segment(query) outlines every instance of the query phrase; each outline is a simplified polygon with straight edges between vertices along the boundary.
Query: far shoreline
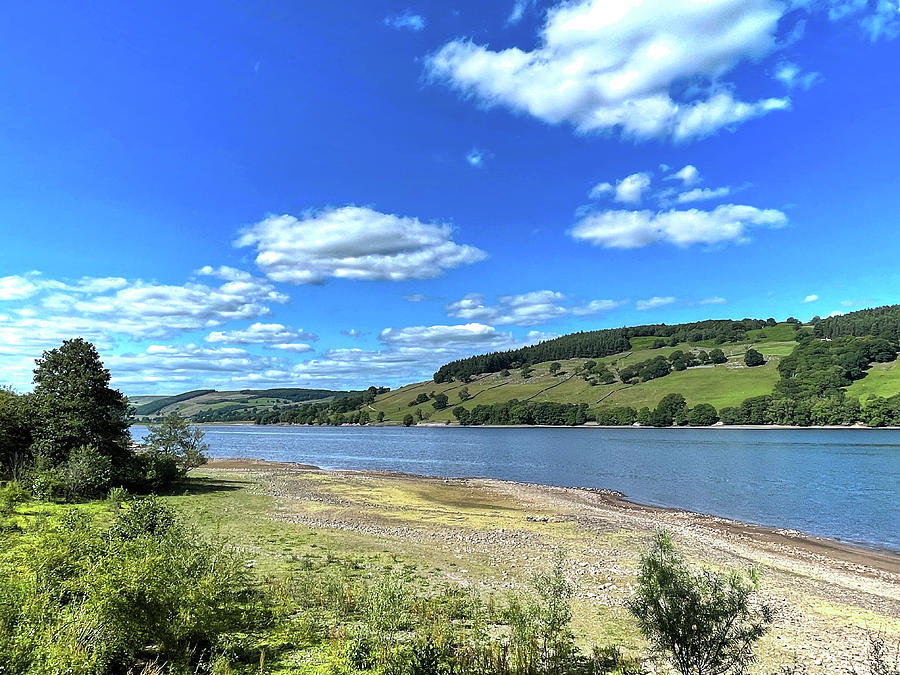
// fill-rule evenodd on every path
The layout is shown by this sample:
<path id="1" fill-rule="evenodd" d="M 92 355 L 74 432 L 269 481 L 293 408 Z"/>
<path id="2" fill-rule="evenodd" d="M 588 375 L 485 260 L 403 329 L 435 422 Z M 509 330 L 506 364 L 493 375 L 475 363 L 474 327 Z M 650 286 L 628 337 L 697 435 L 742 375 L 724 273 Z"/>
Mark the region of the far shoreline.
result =
<path id="1" fill-rule="evenodd" d="M 697 426 L 683 425 L 664 427 L 633 425 L 602 425 L 589 423 L 578 425 L 533 425 L 521 424 L 499 425 L 463 425 L 456 422 L 428 422 L 413 424 L 408 427 L 400 422 L 370 423 L 365 425 L 345 423 L 341 425 L 280 423 L 268 424 L 256 424 L 253 420 L 228 422 L 196 422 L 193 426 L 214 427 L 245 426 L 272 427 L 347 428 L 411 428 L 498 429 L 594 429 L 611 430 L 622 429 L 645 430 L 685 429 L 692 430 L 855 430 L 878 431 L 899 431 L 900 426 L 871 427 L 859 424 L 846 426 L 842 425 L 797 426 L 791 425 L 725 425 L 721 424 Z M 135 421 L 129 426 L 147 426 L 155 423 L 151 421 Z"/>

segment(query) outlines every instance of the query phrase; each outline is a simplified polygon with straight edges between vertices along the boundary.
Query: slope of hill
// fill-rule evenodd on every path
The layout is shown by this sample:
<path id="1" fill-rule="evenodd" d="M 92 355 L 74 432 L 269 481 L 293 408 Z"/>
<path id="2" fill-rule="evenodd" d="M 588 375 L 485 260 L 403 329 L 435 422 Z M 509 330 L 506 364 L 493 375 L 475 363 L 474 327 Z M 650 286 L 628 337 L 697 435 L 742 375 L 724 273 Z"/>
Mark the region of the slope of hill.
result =
<path id="1" fill-rule="evenodd" d="M 167 397 L 132 397 L 132 402 L 138 404 L 135 409 L 136 419 L 140 422 L 174 413 L 198 422 L 252 420 L 260 413 L 267 412 L 279 407 L 310 401 L 326 401 L 338 397 L 351 395 L 353 392 L 318 389 L 288 388 L 230 391 L 198 390 Z"/>
<path id="2" fill-rule="evenodd" d="M 770 394 L 779 378 L 778 361 L 797 346 L 794 325 L 783 323 L 747 331 L 747 341 L 720 345 L 727 358 L 726 363 L 701 365 L 636 384 L 623 383 L 618 374 L 626 367 L 659 356 L 668 357 L 677 351 L 688 352 L 710 351 L 718 346 L 710 340 L 654 348 L 655 337 L 631 337 L 632 349 L 600 359 L 579 358 L 559 360 L 560 369 L 555 375 L 550 372 L 550 362 L 535 363 L 531 376 L 525 378 L 519 369 L 475 375 L 468 384 L 461 381 L 442 382 L 428 381 L 412 384 L 378 396 L 368 408 L 372 416 L 383 411 L 385 421 L 399 422 L 408 414 L 416 415 L 417 408 L 432 422 L 454 421 L 453 409 L 460 405 L 471 411 L 476 405 L 501 403 L 514 399 L 522 401 L 569 403 L 608 406 L 654 407 L 665 394 L 681 393 L 690 407 L 700 403 L 710 403 L 717 408 L 739 405 L 745 398 Z M 609 384 L 592 384 L 584 379 L 580 371 L 591 360 L 605 365 L 617 378 Z M 767 364 L 751 368 L 743 364 L 744 354 L 753 347 L 764 355 Z M 435 411 L 430 396 L 444 393 L 448 398 L 448 408 Z M 411 405 L 421 393 L 429 399 L 416 405 Z M 462 401 L 459 395 L 464 388 L 469 396 Z"/>

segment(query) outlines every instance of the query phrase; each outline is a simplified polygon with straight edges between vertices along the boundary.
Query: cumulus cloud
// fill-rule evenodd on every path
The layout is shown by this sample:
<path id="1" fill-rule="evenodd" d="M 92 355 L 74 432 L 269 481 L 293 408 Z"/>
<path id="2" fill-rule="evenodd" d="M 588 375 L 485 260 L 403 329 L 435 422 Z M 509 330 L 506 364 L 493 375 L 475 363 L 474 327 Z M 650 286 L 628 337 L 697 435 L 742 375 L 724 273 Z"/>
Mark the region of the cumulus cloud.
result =
<path id="1" fill-rule="evenodd" d="M 449 316 L 463 320 L 487 322 L 500 325 L 512 324 L 526 326 L 542 323 L 556 318 L 573 315 L 582 316 L 604 312 L 620 306 L 621 302 L 610 300 L 594 300 L 583 304 L 572 303 L 564 294 L 548 290 L 542 290 L 516 295 L 498 295 L 496 304 L 488 305 L 482 294 L 468 294 L 459 300 L 446 304 L 445 310 Z"/>
<path id="2" fill-rule="evenodd" d="M 647 173 L 635 173 L 622 179 L 617 183 L 615 193 L 615 200 L 619 202 L 635 204 L 640 203 L 644 192 L 650 187 L 651 181 L 651 176 Z"/>
<path id="3" fill-rule="evenodd" d="M 357 338 L 364 336 L 366 333 L 360 330 L 351 328 L 352 329 L 344 329 L 340 331 L 341 334 L 348 337 Z"/>
<path id="4" fill-rule="evenodd" d="M 486 253 L 472 246 L 458 244 L 452 240 L 452 228 L 445 224 L 426 224 L 414 218 L 382 213 L 366 207 L 345 206 L 307 213 L 299 219 L 291 215 L 271 216 L 243 230 L 236 242 L 237 247 L 255 247 L 256 263 L 271 280 L 297 284 L 320 283 L 329 278 L 397 281 L 437 277 L 446 270 L 481 261 L 487 257 Z"/>
<path id="5" fill-rule="evenodd" d="M 427 73 L 486 106 L 501 105 L 551 124 L 568 123 L 581 132 L 617 131 L 638 139 L 668 137 L 680 141 L 703 136 L 789 106 L 787 98 L 766 98 L 750 102 L 735 99 L 729 86 L 722 84 L 722 78 L 741 62 L 758 60 L 777 48 L 776 29 L 786 6 L 776 0 L 720 0 L 716 2 L 686 3 L 657 0 L 611 3 L 606 0 L 577 0 L 561 3 L 548 11 L 535 49 L 528 51 L 515 47 L 495 51 L 466 39 L 452 40 L 427 59 Z M 674 93 L 678 84 L 688 80 L 706 83 L 705 94 L 691 98 Z"/>
<path id="6" fill-rule="evenodd" d="M 593 199 L 597 199 L 608 195 L 615 192 L 615 188 L 610 182 L 601 182 L 594 186 L 589 193 L 589 197 Z"/>
<path id="7" fill-rule="evenodd" d="M 676 300 L 676 298 L 669 296 L 665 297 L 655 296 L 646 300 L 640 300 L 636 302 L 636 309 L 640 311 L 645 311 L 655 309 L 673 304 Z"/>
<path id="8" fill-rule="evenodd" d="M 418 32 L 424 29 L 427 23 L 424 17 L 408 10 L 400 14 L 389 16 L 384 19 L 384 24 L 392 28 L 400 30 L 409 30 L 414 32 Z"/>
<path id="9" fill-rule="evenodd" d="M 727 186 L 716 188 L 695 188 L 677 195 L 676 201 L 680 203 L 685 203 L 718 199 L 728 196 L 731 192 L 731 188 Z"/>
<path id="10" fill-rule="evenodd" d="M 775 78 L 781 82 L 789 89 L 798 88 L 807 90 L 819 81 L 821 77 L 818 72 L 811 72 L 803 73 L 798 65 L 788 62 L 782 62 L 777 67 L 775 71 Z"/>
<path id="11" fill-rule="evenodd" d="M 480 349 L 492 349 L 511 346 L 515 342 L 512 334 L 497 331 L 494 327 L 479 323 L 468 323 L 461 325 L 449 325 L 415 326 L 396 329 L 392 328 L 384 329 L 379 335 L 379 340 L 387 345 L 413 347 L 435 347 L 453 349 L 465 348 Z"/>
<path id="12" fill-rule="evenodd" d="M 724 298 L 719 296 L 714 296 L 712 297 L 706 298 L 699 301 L 699 305 L 713 305 L 726 304 L 728 301 Z"/>
<path id="13" fill-rule="evenodd" d="M 317 341 L 319 337 L 315 334 L 301 330 L 295 330 L 278 323 L 265 323 L 257 322 L 244 329 L 236 330 L 211 332 L 206 338 L 206 342 L 242 345 L 282 343 L 281 348 L 285 348 L 283 343 L 294 341 L 302 341 L 306 342 Z"/>
<path id="14" fill-rule="evenodd" d="M 753 206 L 728 204 L 721 205 L 710 211 L 696 209 L 655 212 L 648 210 L 635 211 L 617 210 L 604 211 L 588 214 L 576 223 L 569 233 L 574 239 L 609 248 L 634 249 L 657 243 L 668 243 L 683 247 L 699 244 L 709 245 L 746 240 L 748 230 L 752 227 L 781 227 L 787 223 L 787 216 L 780 211 L 772 209 L 759 209 Z"/>
<path id="15" fill-rule="evenodd" d="M 116 277 L 82 278 L 74 281 L 47 279 L 35 272 L 4 284 L 11 307 L 0 318 L 0 367 L 4 381 L 23 387 L 29 386 L 34 359 L 44 350 L 56 347 L 65 339 L 80 336 L 93 342 L 101 349 L 116 347 L 120 350 L 130 341 L 172 337 L 181 333 L 211 329 L 232 321 L 256 319 L 271 312 L 271 304 L 285 302 L 288 297 L 276 291 L 270 282 L 245 273 L 226 275 L 232 279 L 213 284 L 191 282 L 181 285 L 123 279 Z"/>
<path id="16" fill-rule="evenodd" d="M 819 295 L 815 294 L 810 294 L 805 297 L 802 302 L 805 303 L 811 303 L 815 302 L 819 300 Z"/>
<path id="17" fill-rule="evenodd" d="M 702 180 L 698 169 L 693 165 L 687 165 L 678 171 L 666 176 L 665 180 L 676 180 L 681 182 L 683 186 L 688 187 L 694 186 Z"/>
<path id="18" fill-rule="evenodd" d="M 245 279 L 225 282 L 218 286 L 195 283 L 172 285 L 135 281 L 111 294 L 98 294 L 71 302 L 71 309 L 80 316 L 109 320 L 112 329 L 137 337 L 144 336 L 159 337 L 172 334 L 176 332 L 220 325 L 228 321 L 253 319 L 270 313 L 269 303 L 282 303 L 287 301 L 287 296 L 275 290 L 266 280 L 249 277 Z"/>

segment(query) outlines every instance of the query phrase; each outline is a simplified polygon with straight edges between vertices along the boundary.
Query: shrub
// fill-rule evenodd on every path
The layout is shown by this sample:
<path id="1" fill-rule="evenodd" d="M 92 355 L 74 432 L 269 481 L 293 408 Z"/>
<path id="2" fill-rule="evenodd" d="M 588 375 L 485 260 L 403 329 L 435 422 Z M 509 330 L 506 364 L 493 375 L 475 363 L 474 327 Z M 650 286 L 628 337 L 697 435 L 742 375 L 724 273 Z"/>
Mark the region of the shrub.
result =
<path id="1" fill-rule="evenodd" d="M 751 570 L 747 575 L 734 571 L 723 573 L 694 569 L 676 552 L 668 532 L 657 531 L 652 548 L 641 557 L 637 590 L 627 607 L 637 620 L 639 628 L 656 649 L 666 654 L 673 665 L 683 675 L 720 675 L 730 672 L 741 672 L 756 659 L 753 650 L 756 643 L 767 631 L 772 621 L 772 610 L 765 604 L 754 606 L 751 600 L 759 585 L 756 570 Z"/>
<path id="2" fill-rule="evenodd" d="M 7 515 L 13 511 L 16 506 L 29 500 L 29 494 L 18 481 L 10 481 L 0 489 L 0 517 Z"/>
<path id="3" fill-rule="evenodd" d="M 69 497 L 76 499 L 87 499 L 96 498 L 107 493 L 113 479 L 113 467 L 112 460 L 107 456 L 101 453 L 96 446 L 88 445 L 82 445 L 72 450 L 61 472 Z"/>
<path id="4" fill-rule="evenodd" d="M 10 675 L 62 673 L 77 675 L 112 675 L 152 662 L 168 665 L 166 672 L 194 672 L 194 666 L 212 654 L 221 637 L 229 632 L 253 630 L 269 617 L 265 598 L 251 587 L 244 563 L 231 552 L 205 540 L 179 523 L 170 509 L 153 498 L 135 502 L 118 514 L 112 527 L 106 529 L 86 515 L 71 511 L 59 521 L 38 523 L 34 531 L 19 541 L 13 563 L 9 558 L 0 561 L 0 661 Z"/>

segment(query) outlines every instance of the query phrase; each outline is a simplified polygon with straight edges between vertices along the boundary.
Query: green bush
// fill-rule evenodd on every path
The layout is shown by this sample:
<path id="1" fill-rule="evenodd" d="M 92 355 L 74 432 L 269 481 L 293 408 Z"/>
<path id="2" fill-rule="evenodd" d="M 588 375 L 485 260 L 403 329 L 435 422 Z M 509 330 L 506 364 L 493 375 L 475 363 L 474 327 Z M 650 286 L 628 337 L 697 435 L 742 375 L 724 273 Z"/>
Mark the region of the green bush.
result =
<path id="1" fill-rule="evenodd" d="M 704 569 L 694 569 L 677 553 L 668 532 L 658 531 L 651 549 L 641 557 L 637 591 L 627 607 L 637 620 L 639 628 L 654 648 L 668 656 L 673 666 L 683 675 L 720 675 L 745 672 L 746 667 L 755 660 L 754 648 L 756 643 L 767 631 L 773 619 L 771 608 L 764 604 L 754 605 L 752 599 L 758 588 L 758 577 L 753 569 L 747 575 L 734 571 L 719 573 Z"/>
<path id="2" fill-rule="evenodd" d="M 214 654 L 222 637 L 232 632 L 252 630 L 268 618 L 268 605 L 251 584 L 244 562 L 230 551 L 205 541 L 178 521 L 171 510 L 155 499 L 142 499 L 131 503 L 117 515 L 111 527 L 103 527 L 86 515 L 71 511 L 59 521 L 39 523 L 33 531 L 19 538 L 13 554 L 0 559 L 0 663 L 5 665 L 4 675 L 67 673 L 82 675 L 108 675 L 127 672 L 140 663 L 157 662 L 190 669 Z"/>
<path id="3" fill-rule="evenodd" d="M 107 456 L 101 453 L 96 446 L 88 445 L 82 445 L 72 450 L 68 459 L 61 469 L 61 474 L 69 496 L 75 499 L 89 499 L 99 497 L 107 493 L 113 480 L 113 467 L 112 460 Z"/>

